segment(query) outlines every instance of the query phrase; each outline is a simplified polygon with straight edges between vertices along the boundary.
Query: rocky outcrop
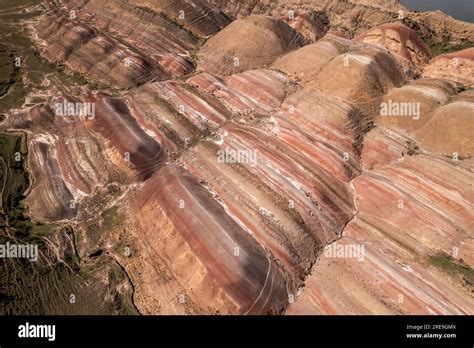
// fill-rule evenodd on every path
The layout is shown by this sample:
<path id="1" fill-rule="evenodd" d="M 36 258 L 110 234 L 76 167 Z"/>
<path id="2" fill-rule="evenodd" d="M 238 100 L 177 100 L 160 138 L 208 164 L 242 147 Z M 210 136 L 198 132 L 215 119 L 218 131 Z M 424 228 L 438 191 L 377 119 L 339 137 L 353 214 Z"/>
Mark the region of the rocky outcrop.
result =
<path id="1" fill-rule="evenodd" d="M 435 110 L 427 123 L 416 132 L 416 137 L 422 145 L 432 152 L 443 154 L 453 157 L 470 157 L 474 155 L 474 149 L 473 138 L 474 130 L 472 121 L 472 117 L 474 110 L 474 103 L 471 98 L 471 101 L 462 100 L 458 100 L 441 107 Z"/>
<path id="2" fill-rule="evenodd" d="M 412 12 L 398 2 L 381 0 L 281 0 L 273 1 L 259 0 L 255 1 L 225 0 L 209 0 L 214 4 L 236 18 L 242 18 L 252 14 L 265 14 L 282 18 L 288 17 L 289 13 L 293 13 L 294 20 L 298 20 L 299 15 L 305 16 L 315 12 L 325 14 L 318 22 L 323 24 L 327 20 L 329 24 L 329 32 L 352 38 L 380 25 L 393 22 L 402 21 L 407 26 L 415 30 L 420 38 L 434 47 L 440 46 L 455 49 L 461 45 L 474 41 L 474 24 L 460 21 L 448 16 L 440 11 L 428 12 Z"/>
<path id="3" fill-rule="evenodd" d="M 96 116 L 93 120 L 89 121 L 91 128 L 105 138 L 114 152 L 115 158 L 122 166 L 126 163 L 130 163 L 132 169 L 136 172 L 139 179 L 144 180 L 151 176 L 166 160 L 166 154 L 160 145 L 142 129 L 131 115 L 126 105 L 122 100 L 108 97 L 103 97 L 94 101 L 96 106 Z"/>
<path id="4" fill-rule="evenodd" d="M 111 179 L 107 174 L 109 169 L 101 155 L 101 147 L 98 141 L 82 129 L 84 118 L 80 119 L 73 116 L 61 116 L 54 113 L 54 103 L 52 107 L 44 106 L 33 107 L 28 111 L 15 114 L 7 119 L 5 126 L 14 129 L 22 129 L 33 133 L 29 147 L 30 148 L 29 165 L 33 173 L 33 183 L 28 200 L 32 216 L 35 220 L 52 222 L 74 217 L 78 211 L 79 203 L 83 197 L 93 194 L 96 187 Z"/>
<path id="5" fill-rule="evenodd" d="M 288 75 L 297 80 L 303 85 L 311 83 L 318 75 L 323 67 L 326 65 L 337 56 L 348 51 L 350 47 L 354 45 L 352 41 L 328 34 L 324 39 L 318 41 L 318 42 L 307 45 L 299 49 L 293 51 L 276 60 L 272 67 L 273 68 L 283 72 Z"/>
<path id="6" fill-rule="evenodd" d="M 415 130 L 420 128 L 430 120 L 434 111 L 441 106 L 449 102 L 449 100 L 454 94 L 456 90 L 455 85 L 449 81 L 438 79 L 423 78 L 421 79 L 412 81 L 398 88 L 394 88 L 385 95 L 380 103 L 380 107 L 376 112 L 375 120 L 377 124 L 383 125 L 392 129 L 398 132 L 406 132 L 412 135 Z M 389 106 L 396 107 L 405 107 L 406 110 L 401 110 L 391 114 L 388 111 Z"/>
<path id="7" fill-rule="evenodd" d="M 279 107 L 284 100 L 286 96 L 292 89 L 291 82 L 285 75 L 272 70 L 260 69 L 256 70 L 251 70 L 238 74 L 227 76 L 222 78 L 208 73 L 204 73 L 193 76 L 187 82 L 196 87 L 204 93 L 212 94 L 225 104 L 232 112 L 244 114 L 255 112 L 268 115 Z"/>
<path id="8" fill-rule="evenodd" d="M 390 51 L 399 61 L 404 66 L 406 70 L 411 70 L 415 74 L 419 74 L 421 71 L 423 66 L 428 63 L 431 57 L 431 53 L 428 47 L 416 34 L 413 30 L 400 23 L 388 23 L 377 27 L 357 37 L 356 39 L 361 41 L 383 47 Z"/>
<path id="9" fill-rule="evenodd" d="M 199 40 L 196 36 L 181 27 L 176 23 L 168 19 L 165 14 L 152 12 L 143 7 L 138 7 L 123 1 L 113 0 L 103 2 L 91 1 L 84 3 L 80 1 L 70 1 L 66 2 L 67 9 L 78 19 L 86 21 L 101 31 L 106 31 L 141 51 L 147 58 L 152 60 L 171 76 L 180 76 L 190 72 L 195 68 L 190 53 L 198 46 Z"/>
<path id="10" fill-rule="evenodd" d="M 347 100 L 358 108 L 366 111 L 372 109 L 377 103 L 380 97 L 391 89 L 399 86 L 405 81 L 406 76 L 401 65 L 384 49 L 371 45 L 361 44 L 348 40 L 328 35 L 324 39 L 290 53 L 275 62 L 273 67 L 290 75 L 310 91 L 317 91 L 327 95 Z"/>
<path id="11" fill-rule="evenodd" d="M 471 49 L 430 58 L 430 51 L 416 34 L 429 32 L 437 39 L 440 32 L 426 21 L 416 28 L 408 11 L 400 21 L 398 2 L 364 1 L 167 1 L 73 1 L 45 2 L 43 15 L 31 23 L 33 40 L 43 58 L 66 68 L 66 74 L 44 76 L 44 101 L 29 109 L 8 112 L 0 127 L 10 130 L 23 130 L 29 135 L 29 162 L 33 183 L 26 199 L 32 219 L 74 225 L 81 255 L 89 260 L 103 254 L 121 264 L 134 285 L 134 303 L 142 314 L 277 314 L 286 313 L 353 314 L 415 313 L 420 314 L 473 314 L 472 294 L 474 209 L 472 128 Z M 92 104 L 94 113 L 57 114 L 58 104 Z M 472 33 L 453 32 L 453 42 Z"/>
<path id="12" fill-rule="evenodd" d="M 52 144 L 55 140 L 51 137 L 39 137 L 31 144 L 30 153 L 30 166 L 35 180 L 30 194 L 28 198 L 27 203 L 33 214 L 38 220 L 47 222 L 67 219 L 73 217 L 76 212 L 76 206 L 74 202 L 74 198 L 62 177 L 53 148 Z"/>
<path id="13" fill-rule="evenodd" d="M 166 101 L 167 111 L 137 117 L 148 127 L 164 130 L 162 124 L 191 134 L 212 132 L 190 148 L 176 140 L 170 147 L 181 158 L 174 167 L 170 165 L 156 172 L 139 192 L 133 203 L 137 235 L 151 240 L 158 255 L 173 255 L 179 253 L 194 266 L 182 268 L 181 264 L 154 257 L 154 265 L 166 273 L 173 274 L 175 285 L 169 285 L 164 296 L 169 299 L 160 304 L 161 312 L 212 312 L 267 313 L 280 312 L 288 305 L 316 258 L 319 247 L 337 239 L 354 210 L 352 196 L 346 184 L 358 171 L 355 131 L 351 127 L 355 111 L 348 105 L 320 95 L 293 91 L 294 86 L 283 74 L 268 70 L 254 70 L 222 78 L 207 73 L 194 76 L 187 81 L 197 90 L 187 85 L 159 83 L 142 87 L 141 91 L 128 97 L 134 107 L 142 104 L 139 100 L 151 100 L 151 95 Z M 254 293 L 241 281 L 222 282 L 228 272 L 235 277 L 242 271 L 257 272 L 253 265 L 259 249 L 264 250 L 269 260 L 262 263 L 262 282 Z M 203 209 L 212 221 L 228 221 L 212 232 L 208 224 L 196 230 L 196 209 Z M 162 281 L 149 275 L 139 297 L 149 299 Z M 219 307 L 204 307 L 209 294 L 219 294 Z M 172 226 L 163 237 L 152 237 L 152 231 L 162 225 Z M 190 250 L 177 242 L 176 247 L 162 243 L 169 238 L 187 240 Z M 191 241 L 190 235 L 222 241 L 201 255 L 212 243 L 206 239 Z M 228 114 L 212 125 L 213 112 L 221 116 L 226 109 Z M 174 182 L 187 182 L 185 191 L 172 186 Z M 247 235 L 248 242 L 236 241 L 236 235 Z M 176 302 L 180 294 L 186 294 L 186 304 Z M 205 287 L 197 282 L 203 277 L 208 280 Z M 283 274 L 284 282 L 269 272 Z M 237 293 L 245 291 L 250 303 Z M 216 255 L 229 255 L 229 262 Z M 143 115 L 136 110 L 132 106 L 132 114 Z M 209 127 L 202 127 L 205 116 Z M 265 295 L 269 284 L 272 294 Z M 316 121 L 319 114 L 328 116 Z M 257 304 L 265 297 L 265 305 Z M 184 105 L 183 111 L 179 113 L 179 105 Z M 225 262 L 218 267 L 213 262 Z M 201 198 L 196 201 L 197 191 Z M 140 270 L 149 273 L 153 270 Z"/>
<path id="14" fill-rule="evenodd" d="M 35 28 L 43 49 L 43 55 L 52 62 L 65 65 L 70 71 L 82 74 L 88 79 L 105 82 L 120 87 L 129 87 L 141 84 L 156 77 L 163 78 L 167 75 L 159 68 L 154 68 L 152 63 L 141 55 L 132 52 L 129 48 L 110 37 L 100 34 L 90 27 L 77 23 L 70 19 L 66 15 L 56 11 L 51 11 L 43 16 Z"/>
<path id="15" fill-rule="evenodd" d="M 470 292 L 472 276 L 472 227 L 474 222 L 472 212 L 472 173 L 468 166 L 460 163 L 456 166 L 449 160 L 410 152 L 408 141 L 377 129 L 368 134 L 362 158 L 364 163 L 369 169 L 352 182 L 357 199 L 357 216 L 346 228 L 342 238 L 324 250 L 298 301 L 289 310 L 289 314 L 314 313 L 326 314 L 347 313 L 373 314 L 377 313 L 456 314 L 471 314 L 474 308 Z M 390 156 L 388 150 L 393 151 Z"/>
<path id="16" fill-rule="evenodd" d="M 204 16 L 200 13 L 204 2 L 198 3 L 200 10 L 196 11 L 196 5 L 184 1 L 181 7 L 176 7 L 176 2 L 161 2 L 162 10 L 156 13 L 148 9 L 146 2 L 138 2 L 134 5 L 121 0 L 109 0 L 105 2 L 68 0 L 63 2 L 65 7 L 60 7 L 50 2 L 44 4 L 47 11 L 33 28 L 43 48 L 43 55 L 52 62 L 63 64 L 72 72 L 77 72 L 92 80 L 106 82 L 115 86 L 128 88 L 155 79 L 162 80 L 169 76 L 182 76 L 195 70 L 191 52 L 201 45 L 199 36 L 207 36 L 229 23 L 225 16 L 216 11 L 212 18 L 205 19 L 207 15 L 211 16 L 211 9 Z M 184 23 L 188 23 L 193 32 L 182 27 L 181 14 L 172 15 L 173 9 L 186 12 Z"/>
<path id="17" fill-rule="evenodd" d="M 194 313 L 208 312 L 261 314 L 266 313 L 281 313 L 288 299 L 286 277 L 283 270 L 239 223 L 227 214 L 226 210 L 206 187 L 200 184 L 198 179 L 179 166 L 170 165 L 157 172 L 145 185 L 135 201 L 139 236 L 150 242 L 152 247 L 149 253 L 150 264 L 171 277 L 167 282 L 161 274 L 147 281 L 146 288 L 151 289 L 162 285 L 162 308 L 163 312 Z"/>
<path id="18" fill-rule="evenodd" d="M 441 78 L 447 80 L 453 81 L 461 85 L 470 87 L 474 82 L 474 47 L 460 51 L 446 54 L 435 57 L 425 68 L 422 76 L 434 78 Z"/>
<path id="19" fill-rule="evenodd" d="M 284 22 L 271 17 L 255 15 L 241 20 L 235 21 L 208 40 L 199 53 L 200 57 L 198 65 L 198 69 L 208 72 L 223 75 L 227 75 L 250 69 L 268 66 L 277 58 L 284 53 L 301 46 L 302 42 L 300 35 Z"/>
<path id="20" fill-rule="evenodd" d="M 217 7 L 213 6 L 210 2 L 203 0 L 132 0 L 130 3 L 146 7 L 163 14 L 167 17 L 172 19 L 192 32 L 196 35 L 206 37 L 210 36 L 221 30 L 230 23 L 230 19 Z"/>

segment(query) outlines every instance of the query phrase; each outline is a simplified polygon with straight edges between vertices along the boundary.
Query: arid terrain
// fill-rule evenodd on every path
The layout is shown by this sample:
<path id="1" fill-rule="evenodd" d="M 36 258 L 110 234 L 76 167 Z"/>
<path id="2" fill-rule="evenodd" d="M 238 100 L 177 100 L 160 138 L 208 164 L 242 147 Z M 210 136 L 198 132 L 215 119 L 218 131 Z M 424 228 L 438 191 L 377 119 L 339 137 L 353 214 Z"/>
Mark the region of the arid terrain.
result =
<path id="1" fill-rule="evenodd" d="M 441 12 L 413 12 L 393 0 L 25 0 L 0 2 L 0 243 L 37 245 L 40 252 L 36 261 L 14 257 L 0 258 L 0 314 L 474 314 L 474 24 L 454 19 Z"/>

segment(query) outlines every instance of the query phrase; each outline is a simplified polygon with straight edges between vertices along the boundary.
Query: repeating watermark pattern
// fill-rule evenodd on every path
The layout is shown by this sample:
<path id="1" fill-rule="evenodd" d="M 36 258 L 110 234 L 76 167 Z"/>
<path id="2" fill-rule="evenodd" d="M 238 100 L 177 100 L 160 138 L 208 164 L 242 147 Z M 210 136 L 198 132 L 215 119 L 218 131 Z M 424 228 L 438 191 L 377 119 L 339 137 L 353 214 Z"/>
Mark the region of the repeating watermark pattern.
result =
<path id="1" fill-rule="evenodd" d="M 257 158 L 258 150 L 237 150 L 229 148 L 221 149 L 217 152 L 218 159 L 217 157 L 218 163 L 234 164 L 238 163 L 239 164 L 249 164 L 252 166 L 256 166 L 257 162 Z"/>
<path id="2" fill-rule="evenodd" d="M 455 57 L 452 61 L 452 65 L 456 68 L 459 68 L 460 65 L 459 58 Z"/>
<path id="3" fill-rule="evenodd" d="M 294 295 L 292 294 L 288 294 L 288 300 L 289 304 L 293 304 L 295 301 Z"/>
<path id="4" fill-rule="evenodd" d="M 64 100 L 63 102 L 59 102 L 55 103 L 55 116 L 75 116 L 77 117 L 82 116 L 86 117 L 90 119 L 95 119 L 95 103 L 91 102 L 71 102 Z"/>
<path id="5" fill-rule="evenodd" d="M 454 258 L 458 258 L 459 254 L 459 248 L 457 247 L 453 247 L 452 250 L 451 256 Z"/>
<path id="6" fill-rule="evenodd" d="M 343 58 L 343 65 L 344 67 L 348 67 L 349 65 L 349 58 L 346 53 L 345 55 L 344 53 Z"/>
<path id="7" fill-rule="evenodd" d="M 365 246 L 362 244 L 338 244 L 336 242 L 325 248 L 324 256 L 330 258 L 353 258 L 357 259 L 357 261 L 361 262 L 365 260 Z"/>
<path id="8" fill-rule="evenodd" d="M 234 57 L 233 60 L 233 66 L 236 67 L 240 67 L 240 59 L 238 57 Z"/>
<path id="9" fill-rule="evenodd" d="M 383 116 L 411 117 L 415 120 L 418 120 L 420 117 L 420 102 L 397 102 L 390 100 L 386 102 L 382 102 L 380 105 L 380 115 Z"/>
<path id="10" fill-rule="evenodd" d="M 0 258 L 25 258 L 35 262 L 38 261 L 38 244 L 16 244 L 8 242 L 4 244 L 0 244 Z"/>
<path id="11" fill-rule="evenodd" d="M 294 20 L 295 18 L 295 11 L 293 10 L 289 10 L 288 12 L 288 16 L 289 20 Z"/>

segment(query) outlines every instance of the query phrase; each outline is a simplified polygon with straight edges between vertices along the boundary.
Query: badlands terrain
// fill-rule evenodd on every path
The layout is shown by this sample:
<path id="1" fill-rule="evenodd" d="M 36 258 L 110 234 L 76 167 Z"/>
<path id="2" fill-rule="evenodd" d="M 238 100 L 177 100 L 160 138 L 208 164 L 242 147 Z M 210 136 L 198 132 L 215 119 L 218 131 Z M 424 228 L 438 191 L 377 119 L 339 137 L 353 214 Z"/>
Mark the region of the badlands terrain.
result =
<path id="1" fill-rule="evenodd" d="M 474 24 L 458 21 L 438 11 L 415 14 L 394 0 L 81 0 L 33 1 L 1 1 L 0 10 L 0 243 L 39 245 L 38 261 L 11 257 L 0 260 L 0 314 L 474 314 Z"/>

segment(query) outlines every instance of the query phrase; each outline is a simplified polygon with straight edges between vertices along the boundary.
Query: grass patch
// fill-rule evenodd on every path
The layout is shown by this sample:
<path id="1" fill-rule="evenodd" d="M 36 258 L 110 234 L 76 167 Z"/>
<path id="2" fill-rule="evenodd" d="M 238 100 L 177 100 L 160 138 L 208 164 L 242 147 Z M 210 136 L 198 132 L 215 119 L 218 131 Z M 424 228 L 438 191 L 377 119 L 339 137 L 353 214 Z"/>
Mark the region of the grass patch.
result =
<path id="1" fill-rule="evenodd" d="M 430 258 L 430 263 L 434 266 L 441 269 L 446 273 L 453 277 L 459 277 L 463 279 L 466 283 L 466 284 L 471 286 L 474 285 L 474 270 L 468 266 L 461 262 L 458 262 L 448 255 L 444 254 L 439 254 Z"/>
<path id="2" fill-rule="evenodd" d="M 32 242 L 41 243 L 42 237 L 50 232 L 53 226 L 32 222 L 27 213 L 27 209 L 24 203 L 25 198 L 24 193 L 30 185 L 28 174 L 26 170 L 25 165 L 27 153 L 24 135 L 4 134 L 0 134 L 0 158 L 2 165 L 0 168 L 0 177 L 5 178 L 4 182 L 2 181 L 1 207 L 0 214 L 0 226 L 7 226 L 14 236 L 26 242 Z"/>
<path id="3" fill-rule="evenodd" d="M 432 53 L 433 57 L 436 56 L 447 53 L 463 50 L 474 46 L 474 42 L 472 42 L 466 41 L 462 43 L 457 45 L 453 45 L 448 42 L 442 41 L 444 42 L 427 42 L 428 45 Z"/>
<path id="4" fill-rule="evenodd" d="M 99 243 L 101 236 L 105 236 L 105 233 L 113 231 L 118 226 L 122 226 L 125 222 L 125 216 L 118 212 L 118 207 L 114 206 L 102 212 L 98 217 L 86 224 L 87 235 L 92 243 Z"/>

